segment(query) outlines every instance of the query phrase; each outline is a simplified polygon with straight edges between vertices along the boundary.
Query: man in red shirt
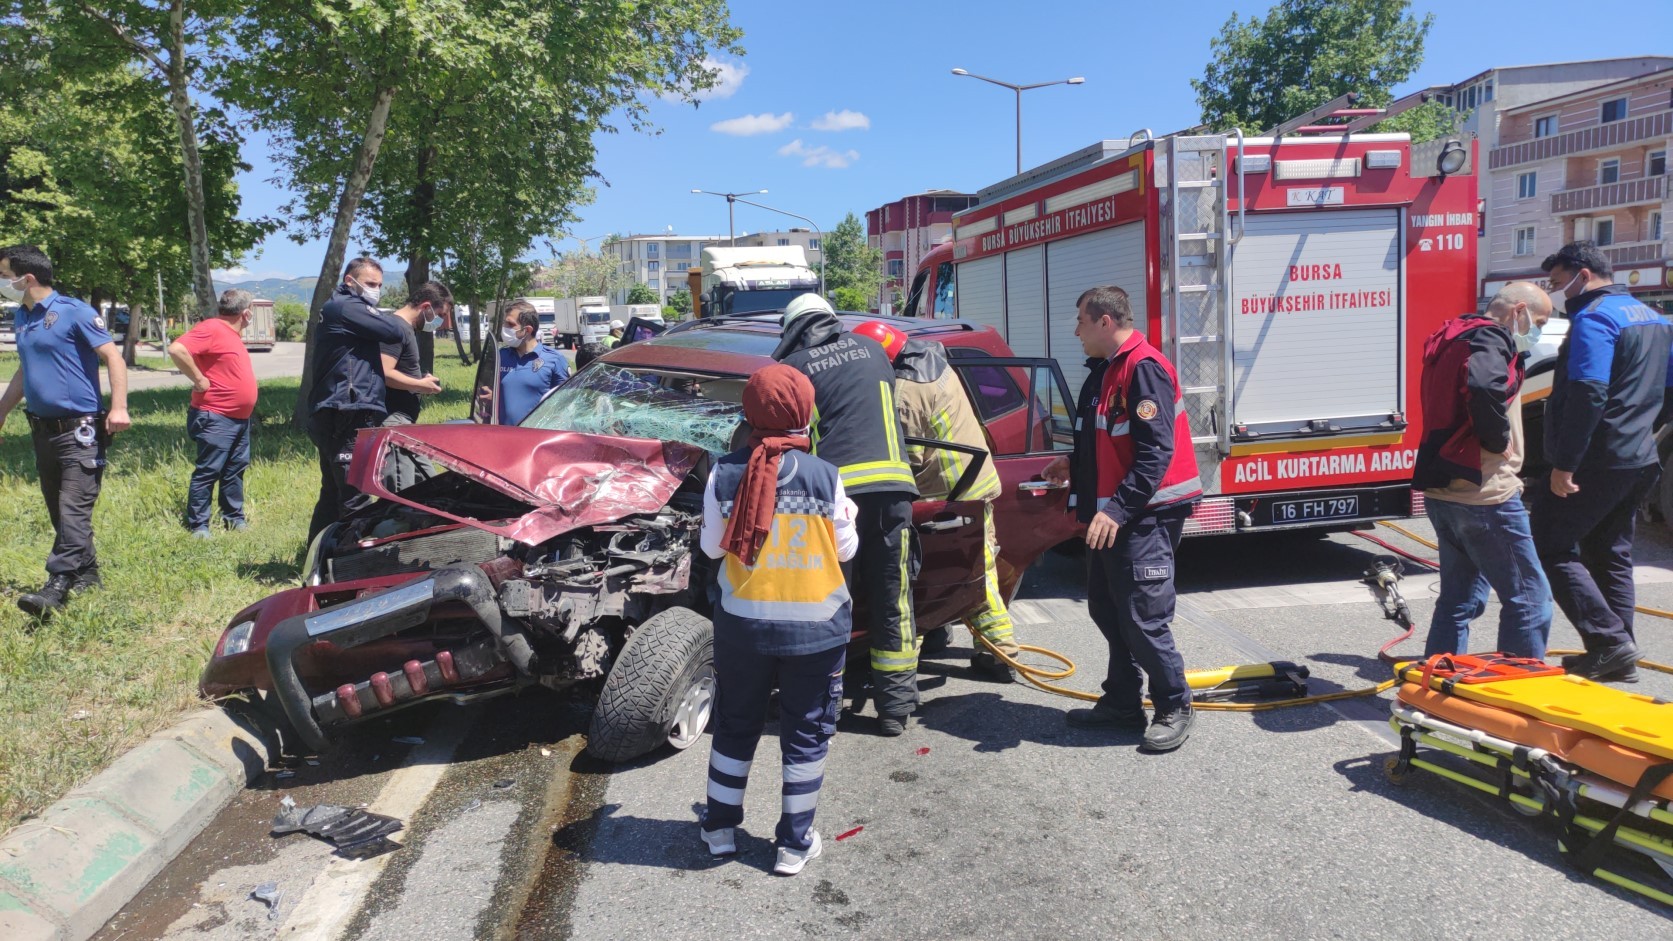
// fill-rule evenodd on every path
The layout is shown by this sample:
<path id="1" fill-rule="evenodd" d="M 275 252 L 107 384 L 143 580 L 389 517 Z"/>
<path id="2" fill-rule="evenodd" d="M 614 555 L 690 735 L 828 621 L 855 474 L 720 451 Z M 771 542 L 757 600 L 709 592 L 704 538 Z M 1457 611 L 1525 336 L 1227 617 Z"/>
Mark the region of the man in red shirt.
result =
<path id="1" fill-rule="evenodd" d="M 211 495 L 218 481 L 221 523 L 234 531 L 246 529 L 242 478 L 250 460 L 250 420 L 258 395 L 250 357 L 240 334 L 251 318 L 251 294 L 234 288 L 221 294 L 216 317 L 201 321 L 168 347 L 168 355 L 194 386 L 188 413 L 188 433 L 198 448 L 196 467 L 189 483 L 186 525 L 194 538 L 210 537 Z"/>

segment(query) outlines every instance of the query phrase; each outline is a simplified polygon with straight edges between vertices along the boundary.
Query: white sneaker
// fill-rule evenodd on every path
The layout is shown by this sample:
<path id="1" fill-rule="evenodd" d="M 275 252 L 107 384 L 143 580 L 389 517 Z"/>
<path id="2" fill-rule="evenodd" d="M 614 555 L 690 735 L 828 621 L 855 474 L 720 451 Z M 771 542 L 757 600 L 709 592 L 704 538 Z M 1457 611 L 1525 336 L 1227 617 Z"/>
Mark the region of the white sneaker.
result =
<path id="1" fill-rule="evenodd" d="M 735 829 L 729 827 L 710 832 L 700 826 L 699 831 L 702 840 L 707 847 L 712 857 L 722 857 L 734 855 L 738 852 L 735 843 Z"/>
<path id="2" fill-rule="evenodd" d="M 776 862 L 772 872 L 777 875 L 792 876 L 798 874 L 804 867 L 808 861 L 820 856 L 822 852 L 822 844 L 819 834 L 815 831 L 812 835 L 811 845 L 805 851 L 784 847 L 778 849 Z"/>

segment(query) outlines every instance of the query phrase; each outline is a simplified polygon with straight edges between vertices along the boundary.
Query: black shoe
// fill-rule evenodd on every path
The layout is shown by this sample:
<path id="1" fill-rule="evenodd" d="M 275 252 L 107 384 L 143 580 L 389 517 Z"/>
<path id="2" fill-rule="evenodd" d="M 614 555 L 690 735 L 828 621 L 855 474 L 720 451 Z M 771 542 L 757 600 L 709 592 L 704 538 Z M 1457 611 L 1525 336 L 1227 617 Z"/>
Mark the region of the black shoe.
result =
<path id="1" fill-rule="evenodd" d="M 991 652 L 986 650 L 978 650 L 972 657 L 970 662 L 972 670 L 983 678 L 997 682 L 1007 684 L 1016 682 L 1017 677 L 1013 669 Z"/>
<path id="2" fill-rule="evenodd" d="M 1076 728 L 1098 730 L 1132 732 L 1144 732 L 1149 724 L 1146 716 L 1142 709 L 1128 711 L 1104 707 L 1100 705 L 1089 708 L 1079 708 L 1070 710 L 1064 717 L 1067 724 Z"/>
<path id="3" fill-rule="evenodd" d="M 18 598 L 17 603 L 20 609 L 38 619 L 44 619 L 67 601 L 72 589 L 73 577 L 68 573 L 51 574 L 44 586 L 37 591 L 24 594 Z"/>
<path id="4" fill-rule="evenodd" d="M 70 592 L 82 592 L 103 587 L 99 568 L 95 565 L 76 573 L 69 588 Z"/>
<path id="5" fill-rule="evenodd" d="M 1152 752 L 1168 752 L 1179 748 L 1186 740 L 1194 723 L 1194 710 L 1187 706 L 1181 709 L 1158 714 L 1144 735 L 1143 749 Z"/>
<path id="6" fill-rule="evenodd" d="M 1640 653 L 1634 642 L 1628 641 L 1611 647 L 1589 653 L 1579 657 L 1565 657 L 1563 664 L 1567 672 L 1599 682 L 1617 682 L 1634 683 L 1638 681 L 1637 661 Z"/>
<path id="7" fill-rule="evenodd" d="M 878 726 L 878 735 L 885 737 L 898 737 L 904 733 L 907 722 L 907 717 L 880 716 Z"/>

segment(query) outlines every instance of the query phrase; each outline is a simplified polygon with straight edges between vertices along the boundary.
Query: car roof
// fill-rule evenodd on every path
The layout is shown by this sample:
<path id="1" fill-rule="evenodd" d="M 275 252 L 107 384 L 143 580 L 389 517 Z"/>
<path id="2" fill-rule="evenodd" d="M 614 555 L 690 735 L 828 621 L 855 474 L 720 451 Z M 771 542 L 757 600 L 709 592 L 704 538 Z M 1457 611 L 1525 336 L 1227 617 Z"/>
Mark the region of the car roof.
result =
<path id="1" fill-rule="evenodd" d="M 598 360 L 623 365 L 727 375 L 746 376 L 771 362 L 771 355 L 781 339 L 780 310 L 702 319 L 677 324 L 656 337 L 616 347 Z M 908 336 L 939 342 L 948 346 L 978 346 L 999 357 L 1011 355 L 992 327 L 959 321 L 887 316 L 856 312 L 841 311 L 836 313 L 846 331 L 869 321 L 881 321 L 904 331 Z"/>

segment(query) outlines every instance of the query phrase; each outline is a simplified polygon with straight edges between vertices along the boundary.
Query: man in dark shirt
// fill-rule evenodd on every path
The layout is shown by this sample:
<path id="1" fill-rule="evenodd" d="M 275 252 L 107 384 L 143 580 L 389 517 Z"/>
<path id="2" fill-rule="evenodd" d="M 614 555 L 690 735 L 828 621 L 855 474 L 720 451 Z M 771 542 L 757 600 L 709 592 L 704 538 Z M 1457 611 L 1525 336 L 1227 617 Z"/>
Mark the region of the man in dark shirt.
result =
<path id="1" fill-rule="evenodd" d="M 1088 289 L 1079 299 L 1076 330 L 1092 370 L 1081 391 L 1076 416 L 1074 457 L 1058 457 L 1042 472 L 1048 480 L 1071 485 L 1070 508 L 1087 527 L 1089 613 L 1110 645 L 1110 660 L 1101 698 L 1093 708 L 1071 710 L 1066 718 L 1070 726 L 1143 733 L 1143 747 L 1154 752 L 1172 751 L 1184 743 L 1194 722 L 1190 692 L 1170 628 L 1175 606 L 1175 555 L 1186 519 L 1202 492 L 1188 423 L 1173 366 L 1136 329 L 1128 294 L 1117 286 Z M 1155 719 L 1148 721 L 1141 704 L 1146 676 Z"/>
<path id="2" fill-rule="evenodd" d="M 374 259 L 362 257 L 350 262 L 332 299 L 322 307 L 315 333 L 313 356 L 313 382 L 309 392 L 310 416 L 308 435 L 319 451 L 322 488 L 308 528 L 310 543 L 323 529 L 363 503 L 361 496 L 345 481 L 358 430 L 379 426 L 386 413 L 385 386 L 379 343 L 398 343 L 402 335 L 396 321 L 376 310 L 383 282 L 382 266 Z"/>
<path id="3" fill-rule="evenodd" d="M 451 293 L 445 285 L 434 281 L 423 284 L 409 296 L 408 303 L 393 314 L 401 333 L 399 342 L 379 344 L 386 389 L 386 404 L 388 411 L 382 423 L 387 426 L 416 424 L 422 407 L 421 396 L 435 395 L 441 391 L 440 381 L 433 375 L 422 372 L 422 359 L 418 331 L 435 330 L 452 307 Z M 387 469 L 390 488 L 398 492 L 431 475 L 429 462 L 403 451 L 394 455 Z"/>
<path id="4" fill-rule="evenodd" d="M 1613 283 L 1611 262 L 1593 242 L 1569 243 L 1543 262 L 1550 290 L 1563 294 L 1571 326 L 1558 354 L 1547 412 L 1545 450 L 1552 469 L 1548 486 L 1530 488 L 1533 541 L 1559 607 L 1582 635 L 1587 653 L 1563 658 L 1567 671 L 1599 681 L 1636 682 L 1638 653 L 1633 634 L 1634 595 L 1632 550 L 1635 510 L 1660 477 L 1652 426 L 1665 398 L 1673 340 L 1673 324 Z"/>

